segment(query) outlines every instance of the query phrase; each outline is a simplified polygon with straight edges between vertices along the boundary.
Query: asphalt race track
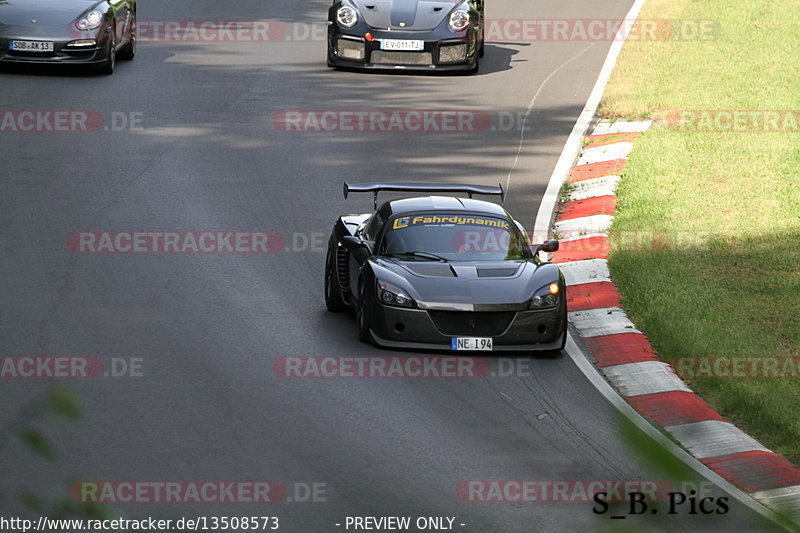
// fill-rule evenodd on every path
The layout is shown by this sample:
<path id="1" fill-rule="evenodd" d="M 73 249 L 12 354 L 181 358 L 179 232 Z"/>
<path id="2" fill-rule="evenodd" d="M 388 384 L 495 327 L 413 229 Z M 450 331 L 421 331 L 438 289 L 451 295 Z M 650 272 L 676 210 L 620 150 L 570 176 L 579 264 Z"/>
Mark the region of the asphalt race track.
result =
<path id="1" fill-rule="evenodd" d="M 103 120 L 96 132 L 0 132 L 0 257 L 0 356 L 68 355 L 137 362 L 139 373 L 91 379 L 2 379 L 0 427 L 14 428 L 22 409 L 55 385 L 68 385 L 83 406 L 84 418 L 72 423 L 35 423 L 57 449 L 52 461 L 34 454 L 14 438 L 5 440 L 0 460 L 1 514 L 26 515 L 18 496 L 31 492 L 55 501 L 74 480 L 146 481 L 271 480 L 286 486 L 292 499 L 271 505 L 130 503 L 112 506 L 127 517 L 278 515 L 282 532 L 343 532 L 347 516 L 451 516 L 456 530 L 479 533 L 606 531 L 619 524 L 645 531 L 761 531 L 751 512 L 732 500 L 729 514 L 632 517 L 617 521 L 592 515 L 592 502 L 485 503 L 460 500 L 456 488 L 465 480 L 661 480 L 664 474 L 637 458 L 621 436 L 615 412 L 568 358 L 515 357 L 531 371 L 467 379 L 282 379 L 273 368 L 279 356 L 397 356 L 358 342 L 353 317 L 326 313 L 322 296 L 325 236 L 338 214 L 369 211 L 373 201 L 366 195 L 342 199 L 342 180 L 444 181 L 510 185 L 506 208 L 529 228 L 559 153 L 594 84 L 611 42 L 490 40 L 479 76 L 330 71 L 325 67 L 323 29 L 329 2 L 321 0 L 139 1 L 139 22 L 181 20 L 268 20 L 285 28 L 287 40 L 263 42 L 141 41 L 135 62 L 120 62 L 111 78 L 40 68 L 4 69 L 0 74 L 0 110 L 89 111 Z M 73 231 L 269 231 L 281 245 L 275 253 L 137 254 L 76 253 L 66 244 Z M 402 111 L 459 109 L 488 119 L 483 128 L 455 132 L 286 131 L 281 116 L 292 110 Z M 625 17 L 632 0 L 488 1 L 489 19 L 608 19 Z M 303 488 L 314 483 L 324 491 L 313 501 L 303 501 Z M 517 116 L 530 109 L 523 138 Z"/>

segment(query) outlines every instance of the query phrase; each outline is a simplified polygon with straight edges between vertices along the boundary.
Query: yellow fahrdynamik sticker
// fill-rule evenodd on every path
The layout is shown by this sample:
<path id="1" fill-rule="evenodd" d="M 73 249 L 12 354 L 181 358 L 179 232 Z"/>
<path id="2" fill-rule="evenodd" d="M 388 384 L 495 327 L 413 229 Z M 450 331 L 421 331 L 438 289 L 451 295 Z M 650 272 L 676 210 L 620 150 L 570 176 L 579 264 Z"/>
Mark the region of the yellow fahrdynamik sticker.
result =
<path id="1" fill-rule="evenodd" d="M 491 218 L 473 217 L 453 215 L 451 216 L 437 216 L 432 216 L 399 217 L 393 221 L 392 229 L 400 229 L 411 226 L 420 225 L 438 225 L 443 224 L 466 225 L 476 225 L 495 228 L 509 229 L 510 227 L 508 222 L 502 220 Z"/>

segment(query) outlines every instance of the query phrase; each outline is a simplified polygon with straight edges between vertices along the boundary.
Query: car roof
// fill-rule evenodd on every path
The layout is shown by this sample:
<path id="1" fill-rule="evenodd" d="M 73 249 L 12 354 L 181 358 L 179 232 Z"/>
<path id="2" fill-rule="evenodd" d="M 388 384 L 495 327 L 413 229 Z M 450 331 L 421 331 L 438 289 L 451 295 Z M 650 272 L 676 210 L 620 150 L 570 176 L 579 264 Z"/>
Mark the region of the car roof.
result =
<path id="1" fill-rule="evenodd" d="M 391 200 L 384 203 L 379 210 L 386 217 L 403 213 L 426 211 L 430 212 L 437 211 L 481 213 L 506 218 L 510 217 L 503 207 L 495 203 L 482 200 L 449 196 L 428 196 Z"/>

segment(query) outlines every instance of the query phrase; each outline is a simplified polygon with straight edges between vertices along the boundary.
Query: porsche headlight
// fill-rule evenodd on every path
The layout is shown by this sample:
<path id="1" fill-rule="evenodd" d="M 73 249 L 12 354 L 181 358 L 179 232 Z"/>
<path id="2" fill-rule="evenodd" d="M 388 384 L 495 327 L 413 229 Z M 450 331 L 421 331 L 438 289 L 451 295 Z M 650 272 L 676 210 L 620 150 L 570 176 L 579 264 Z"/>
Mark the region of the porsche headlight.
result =
<path id="1" fill-rule="evenodd" d="M 460 32 L 466 30 L 470 23 L 470 16 L 468 12 L 463 10 L 458 10 L 451 13 L 449 21 L 449 25 L 450 29 L 454 32 Z"/>
<path id="2" fill-rule="evenodd" d="M 338 10 L 337 15 L 337 20 L 340 25 L 345 28 L 352 28 L 357 24 L 358 20 L 358 14 L 356 10 L 348 6 L 343 6 Z"/>
<path id="3" fill-rule="evenodd" d="M 415 306 L 414 300 L 404 291 L 390 284 L 379 281 L 378 284 L 378 298 L 381 303 L 393 306 L 410 308 Z"/>
<path id="4" fill-rule="evenodd" d="M 104 19 L 104 15 L 101 11 L 97 10 L 93 10 L 86 14 L 82 17 L 76 22 L 76 27 L 80 30 L 92 30 L 98 28 L 102 24 Z"/>
<path id="5" fill-rule="evenodd" d="M 537 290 L 533 297 L 531 299 L 529 307 L 531 309 L 544 309 L 556 307 L 559 303 L 561 298 L 561 289 L 558 283 L 552 283 Z"/>

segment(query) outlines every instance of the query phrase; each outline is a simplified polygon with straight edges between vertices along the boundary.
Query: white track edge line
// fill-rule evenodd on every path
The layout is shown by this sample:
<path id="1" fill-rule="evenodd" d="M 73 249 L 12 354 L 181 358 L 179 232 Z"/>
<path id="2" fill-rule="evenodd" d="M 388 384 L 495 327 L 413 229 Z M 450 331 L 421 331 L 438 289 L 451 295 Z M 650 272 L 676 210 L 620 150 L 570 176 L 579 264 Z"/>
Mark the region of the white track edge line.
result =
<path id="1" fill-rule="evenodd" d="M 534 225 L 534 234 L 537 238 L 537 242 L 543 242 L 547 237 L 550 225 L 561 188 L 573 164 L 579 156 L 582 146 L 581 140 L 588 130 L 596 113 L 608 82 L 624 44 L 627 40 L 627 34 L 614 40 L 592 91 L 567 140 L 550 178 L 547 188 L 540 204 Z M 635 21 L 638 17 L 645 0 L 636 0 L 624 20 Z"/>

